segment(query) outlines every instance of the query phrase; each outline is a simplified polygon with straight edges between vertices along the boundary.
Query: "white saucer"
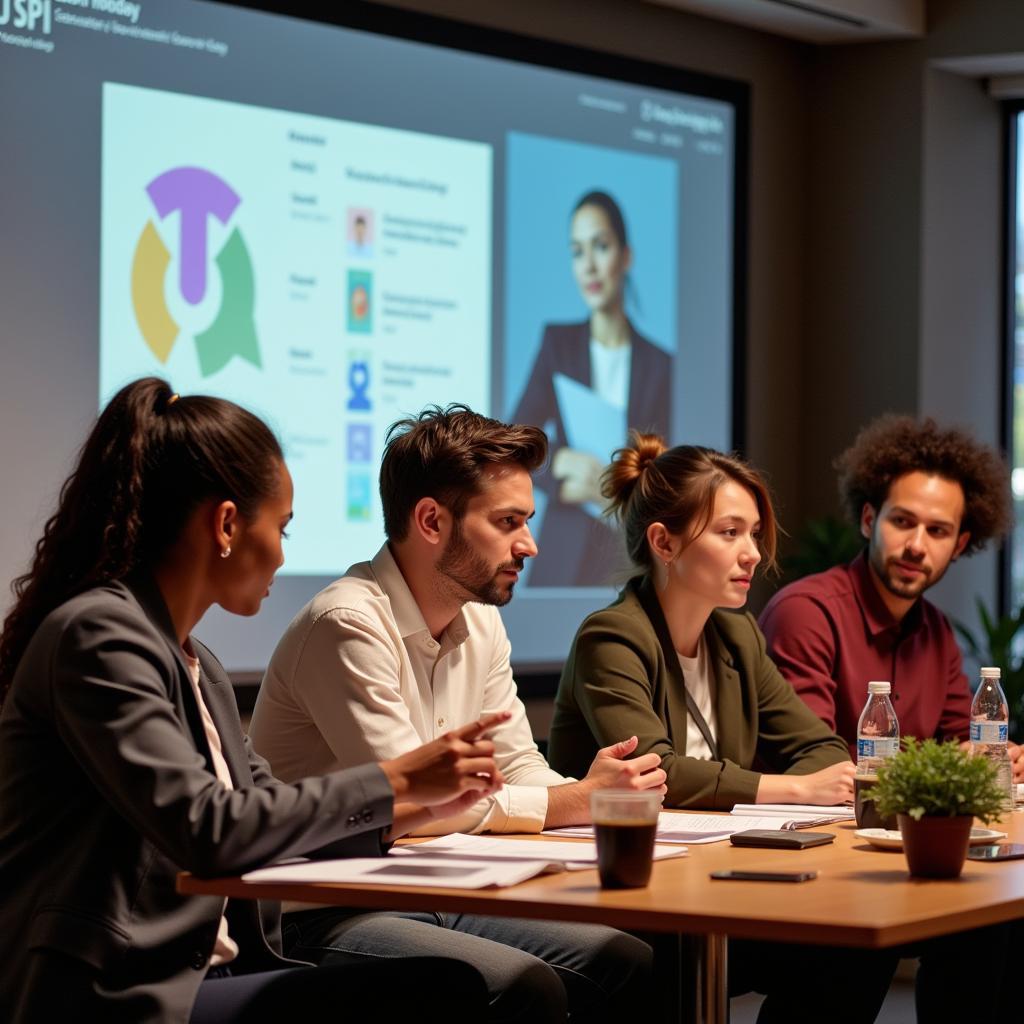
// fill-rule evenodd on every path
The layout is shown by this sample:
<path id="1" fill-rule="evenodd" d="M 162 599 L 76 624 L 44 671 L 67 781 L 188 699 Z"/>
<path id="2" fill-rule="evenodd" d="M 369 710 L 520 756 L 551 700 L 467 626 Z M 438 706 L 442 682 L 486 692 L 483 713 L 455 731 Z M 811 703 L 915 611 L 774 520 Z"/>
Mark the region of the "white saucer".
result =
<path id="1" fill-rule="evenodd" d="M 856 830 L 854 835 L 881 849 L 901 849 L 903 845 L 902 835 L 899 830 L 890 830 L 874 828 Z M 1007 833 L 1000 831 L 979 827 L 972 827 L 969 840 L 970 845 L 990 844 L 1006 837 Z"/>

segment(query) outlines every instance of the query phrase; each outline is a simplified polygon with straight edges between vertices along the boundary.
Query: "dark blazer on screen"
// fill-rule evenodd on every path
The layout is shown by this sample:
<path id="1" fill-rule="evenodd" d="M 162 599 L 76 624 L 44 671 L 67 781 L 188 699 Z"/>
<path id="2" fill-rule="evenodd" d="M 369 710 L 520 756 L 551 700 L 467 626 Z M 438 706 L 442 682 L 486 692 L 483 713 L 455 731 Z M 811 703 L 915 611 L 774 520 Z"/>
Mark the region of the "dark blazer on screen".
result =
<path id="1" fill-rule="evenodd" d="M 533 586 L 607 585 L 621 561 L 621 546 L 608 526 L 576 505 L 563 503 L 558 499 L 559 482 L 546 470 L 536 475 L 535 483 L 549 498 L 538 540 L 539 556 L 530 571 L 529 584 Z M 531 424 L 547 429 L 552 453 L 570 444 L 558 406 L 553 377 L 557 372 L 592 388 L 589 320 L 579 323 L 547 325 L 525 389 L 512 417 L 513 422 Z M 627 427 L 658 434 L 669 441 L 672 370 L 672 356 L 632 329 L 629 385 L 626 420 Z M 605 453 L 605 462 L 610 461 L 612 451 Z"/>
<path id="2" fill-rule="evenodd" d="M 525 390 L 513 416 L 515 422 L 544 426 L 553 421 L 555 425 L 554 435 L 549 438 L 554 449 L 569 444 L 559 411 L 553 380 L 555 373 L 561 373 L 587 387 L 592 387 L 590 348 L 590 324 L 588 320 L 580 323 L 546 325 L 539 350 Z M 672 359 L 668 353 L 631 328 L 630 380 L 627 407 L 627 427 L 658 433 L 667 440 L 670 430 L 670 406 Z"/>
<path id="3" fill-rule="evenodd" d="M 150 580 L 101 586 L 73 598 L 47 617 L 21 659 L 0 718 L 0 875 L 7 926 L 0 931 L 0 1020 L 38 1021 L 50 986 L 74 986 L 79 1019 L 109 1022 L 186 1021 L 213 947 L 225 901 L 218 898 L 179 895 L 174 880 L 181 869 L 204 875 L 236 874 L 277 858 L 320 851 L 322 855 L 373 855 L 381 852 L 381 830 L 392 822 L 393 794 L 381 769 L 370 765 L 288 785 L 277 781 L 243 735 L 230 682 L 211 652 L 193 639 L 201 665 L 201 690 L 219 734 L 235 790 L 217 781 L 184 660 L 161 596 Z M 241 950 L 231 969 L 237 973 L 282 967 L 277 906 L 232 900 L 228 905 L 229 932 Z"/>

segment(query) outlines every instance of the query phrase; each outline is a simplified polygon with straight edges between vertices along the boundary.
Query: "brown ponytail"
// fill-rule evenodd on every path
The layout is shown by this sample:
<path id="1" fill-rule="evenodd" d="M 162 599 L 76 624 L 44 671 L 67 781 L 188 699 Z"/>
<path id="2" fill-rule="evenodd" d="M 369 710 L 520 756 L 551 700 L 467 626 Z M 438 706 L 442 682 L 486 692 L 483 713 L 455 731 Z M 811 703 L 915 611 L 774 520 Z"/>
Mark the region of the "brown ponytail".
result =
<path id="1" fill-rule="evenodd" d="M 260 419 L 230 401 L 206 396 L 177 397 L 163 379 L 145 378 L 123 387 L 104 409 L 80 451 L 75 468 L 61 488 L 57 510 L 46 523 L 29 571 L 12 582 L 15 603 L 6 618 L 0 640 L 0 702 L 6 693 L 25 647 L 47 614 L 74 595 L 101 583 L 122 579 L 135 570 L 150 568 L 177 539 L 194 508 L 207 498 L 234 500 L 242 517 L 252 518 L 261 502 L 274 492 L 282 452 L 274 435 Z"/>

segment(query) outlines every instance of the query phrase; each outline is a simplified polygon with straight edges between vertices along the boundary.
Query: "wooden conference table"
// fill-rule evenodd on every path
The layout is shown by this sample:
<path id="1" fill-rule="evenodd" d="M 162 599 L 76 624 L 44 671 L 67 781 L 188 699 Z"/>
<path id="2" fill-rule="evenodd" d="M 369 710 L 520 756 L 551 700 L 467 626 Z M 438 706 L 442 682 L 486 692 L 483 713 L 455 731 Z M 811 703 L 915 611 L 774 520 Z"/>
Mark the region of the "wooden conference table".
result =
<path id="1" fill-rule="evenodd" d="M 689 856 L 655 863 L 648 888 L 607 892 L 599 887 L 596 869 L 542 876 L 509 888 L 478 890 L 376 885 L 246 883 L 237 878 L 202 879 L 180 875 L 177 888 L 184 893 L 311 902 L 357 907 L 420 910 L 601 923 L 615 927 L 677 933 L 694 937 L 694 1019 L 705 1024 L 724 1024 L 729 1018 L 726 978 L 726 937 L 870 948 L 883 948 L 1024 917 L 1024 860 L 987 863 L 968 861 L 959 881 L 923 881 L 909 878 L 902 851 L 879 851 L 854 835 L 855 825 L 851 822 L 814 829 L 836 833 L 834 844 L 795 851 L 739 848 L 726 842 L 689 847 Z M 816 869 L 818 878 L 800 884 L 713 881 L 708 873 L 717 869 L 790 870 Z M 1024 843 L 1024 813 L 1017 811 L 996 827 L 1009 833 L 1007 841 Z"/>

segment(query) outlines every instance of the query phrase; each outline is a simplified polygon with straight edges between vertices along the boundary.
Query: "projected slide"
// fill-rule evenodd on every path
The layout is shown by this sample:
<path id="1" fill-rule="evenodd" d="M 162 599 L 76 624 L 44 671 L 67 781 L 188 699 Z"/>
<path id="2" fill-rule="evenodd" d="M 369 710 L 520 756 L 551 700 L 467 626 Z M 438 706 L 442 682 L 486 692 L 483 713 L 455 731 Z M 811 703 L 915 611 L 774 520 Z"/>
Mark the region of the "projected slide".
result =
<path id="1" fill-rule="evenodd" d="M 204 392 L 232 398 L 266 417 L 282 439 L 295 483 L 295 520 L 283 573 L 333 575 L 372 552 L 383 536 L 375 478 L 387 425 L 432 403 L 459 401 L 489 413 L 491 381 L 492 153 L 490 145 L 115 84 L 103 84 L 102 146 L 100 403 L 132 377 L 161 374 L 183 393 Z"/>
<path id="2" fill-rule="evenodd" d="M 679 239 L 689 226 L 680 223 L 678 165 L 673 159 L 515 132 L 509 134 L 506 159 L 507 193 L 504 416 L 544 428 L 552 444 L 551 468 L 537 477 L 538 514 L 535 529 L 540 553 L 524 580 L 527 588 L 606 587 L 619 568 L 624 568 L 623 545 L 603 516 L 599 477 L 615 449 L 625 444 L 629 428 L 652 431 L 671 442 L 673 417 L 672 385 L 678 335 Z"/>

